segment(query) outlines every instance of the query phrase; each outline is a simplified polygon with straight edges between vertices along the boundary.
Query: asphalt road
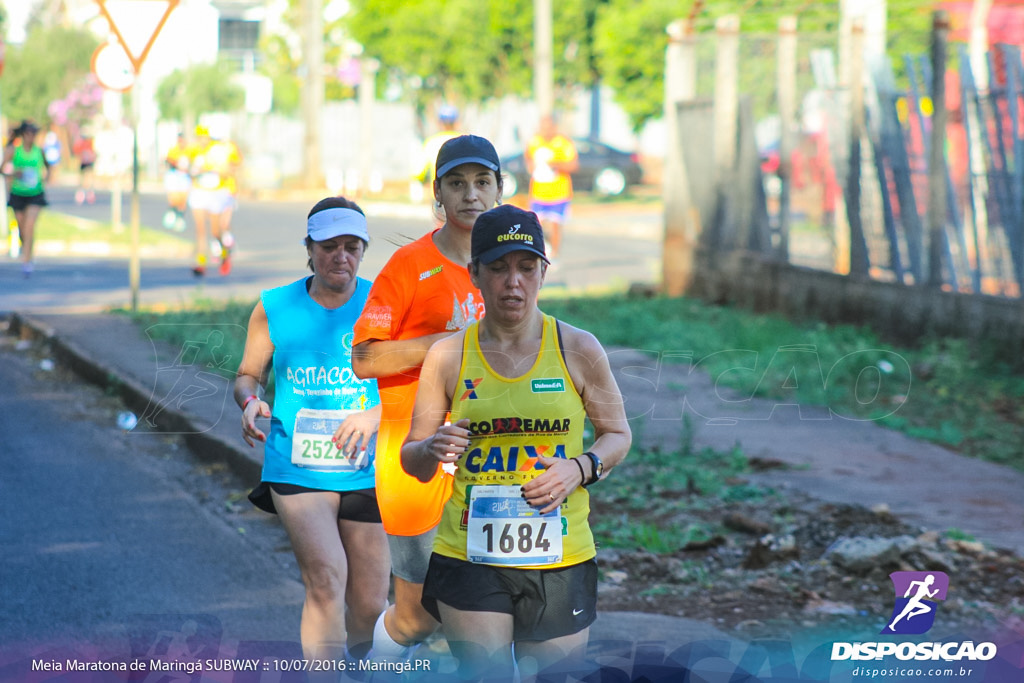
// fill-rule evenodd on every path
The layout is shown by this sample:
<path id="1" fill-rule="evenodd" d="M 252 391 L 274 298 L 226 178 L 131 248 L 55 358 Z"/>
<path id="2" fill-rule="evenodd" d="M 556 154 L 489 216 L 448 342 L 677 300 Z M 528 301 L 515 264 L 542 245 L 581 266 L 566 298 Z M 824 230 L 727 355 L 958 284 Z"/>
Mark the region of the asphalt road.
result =
<path id="1" fill-rule="evenodd" d="M 198 279 L 190 273 L 191 262 L 180 256 L 142 260 L 139 305 L 183 302 L 199 298 L 254 300 L 260 290 L 289 282 L 305 273 L 306 254 L 301 242 L 305 234 L 305 217 L 314 201 L 292 202 L 242 200 L 232 221 L 238 244 L 233 272 L 226 278 L 214 273 Z M 563 256 L 557 270 L 550 271 L 545 286 L 548 290 L 569 288 L 573 290 L 654 281 L 659 267 L 660 245 L 656 240 L 634 234 L 638 223 L 642 229 L 655 219 L 649 214 L 629 216 L 614 211 L 592 210 L 572 218 L 564 239 Z M 0 254 L 0 311 L 85 312 L 130 305 L 129 266 L 127 258 L 39 257 L 33 277 L 23 280 L 17 261 Z M 432 227 L 428 206 L 376 205 L 368 203 L 372 241 L 359 275 L 372 279 L 398 246 L 422 235 Z M 111 200 L 108 192 L 97 192 L 96 204 L 79 206 L 74 202 L 73 188 L 57 186 L 48 189 L 49 210 L 96 220 L 111 221 Z M 152 227 L 159 226 L 167 204 L 162 194 L 146 193 L 140 195 L 140 223 Z M 129 195 L 122 195 L 122 219 L 129 221 Z M 192 239 L 191 221 L 182 238 Z"/>
<path id="2" fill-rule="evenodd" d="M 50 369 L 42 347 L 19 348 L 15 337 L 0 334 L 0 433 L 4 434 L 0 462 L 4 472 L 0 491 L 0 600 L 5 618 L 0 619 L 0 681 L 36 679 L 20 675 L 29 659 L 142 657 L 166 655 L 174 640 L 186 639 L 191 653 L 204 657 L 239 657 L 261 645 L 282 656 L 299 656 L 298 631 L 303 592 L 285 536 L 272 517 L 257 512 L 240 496 L 227 472 L 195 461 L 178 437 L 138 431 L 123 433 L 115 422 L 121 403 L 58 367 Z"/>

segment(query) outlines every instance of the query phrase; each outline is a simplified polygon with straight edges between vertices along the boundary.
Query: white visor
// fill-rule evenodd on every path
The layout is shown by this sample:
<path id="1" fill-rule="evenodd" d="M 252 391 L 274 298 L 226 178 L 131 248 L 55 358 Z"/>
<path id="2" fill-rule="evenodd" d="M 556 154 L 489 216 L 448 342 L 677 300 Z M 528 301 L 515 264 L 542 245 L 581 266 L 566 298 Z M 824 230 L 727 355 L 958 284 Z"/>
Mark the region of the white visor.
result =
<path id="1" fill-rule="evenodd" d="M 326 240 L 341 236 L 355 236 L 369 243 L 366 217 L 360 212 L 347 208 L 331 208 L 318 212 L 307 219 L 307 231 L 308 237 L 317 242 Z"/>

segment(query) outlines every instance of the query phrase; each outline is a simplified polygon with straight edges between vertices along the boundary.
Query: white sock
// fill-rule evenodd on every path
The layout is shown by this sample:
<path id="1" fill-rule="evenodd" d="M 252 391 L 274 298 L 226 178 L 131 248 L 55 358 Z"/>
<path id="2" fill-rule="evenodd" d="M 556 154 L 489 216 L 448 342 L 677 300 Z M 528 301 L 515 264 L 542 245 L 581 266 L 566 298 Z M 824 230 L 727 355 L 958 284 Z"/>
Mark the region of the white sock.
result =
<path id="1" fill-rule="evenodd" d="M 386 609 L 379 616 L 374 628 L 372 648 L 370 654 L 371 657 L 385 657 L 404 658 L 409 654 L 410 648 L 402 645 L 395 641 L 387 631 L 385 624 Z"/>

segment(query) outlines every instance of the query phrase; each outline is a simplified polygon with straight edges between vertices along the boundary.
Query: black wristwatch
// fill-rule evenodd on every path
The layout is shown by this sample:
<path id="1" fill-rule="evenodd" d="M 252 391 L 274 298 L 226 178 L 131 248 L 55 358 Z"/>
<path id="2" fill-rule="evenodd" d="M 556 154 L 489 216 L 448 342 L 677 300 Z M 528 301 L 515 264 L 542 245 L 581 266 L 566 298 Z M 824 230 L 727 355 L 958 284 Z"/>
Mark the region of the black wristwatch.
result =
<path id="1" fill-rule="evenodd" d="M 584 489 L 597 482 L 600 481 L 604 471 L 604 467 L 600 458 L 593 453 L 588 451 L 582 454 L 591 460 L 593 468 L 593 479 L 583 484 Z"/>

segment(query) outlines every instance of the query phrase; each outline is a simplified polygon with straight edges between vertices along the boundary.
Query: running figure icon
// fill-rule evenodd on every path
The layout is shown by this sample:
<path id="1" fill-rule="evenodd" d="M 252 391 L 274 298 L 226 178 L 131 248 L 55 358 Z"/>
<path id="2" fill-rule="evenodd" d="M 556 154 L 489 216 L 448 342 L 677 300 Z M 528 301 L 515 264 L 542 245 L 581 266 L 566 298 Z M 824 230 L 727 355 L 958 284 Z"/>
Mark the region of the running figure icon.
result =
<path id="1" fill-rule="evenodd" d="M 911 598 L 900 613 L 889 625 L 889 630 L 895 630 L 896 623 L 903 619 L 909 620 L 915 616 L 931 612 L 934 607 L 921 601 L 925 598 L 932 598 L 938 593 L 938 589 L 928 590 L 934 583 L 936 577 L 932 574 L 928 574 L 924 580 L 911 582 L 903 598 Z M 910 593 L 916 588 L 915 596 L 910 597 Z"/>
<path id="2" fill-rule="evenodd" d="M 949 578 L 944 572 L 934 571 L 917 572 L 913 571 L 904 571 L 891 573 L 896 599 L 890 621 L 882 633 L 918 634 L 925 633 L 933 626 L 939 602 L 945 600 L 949 585 Z"/>

